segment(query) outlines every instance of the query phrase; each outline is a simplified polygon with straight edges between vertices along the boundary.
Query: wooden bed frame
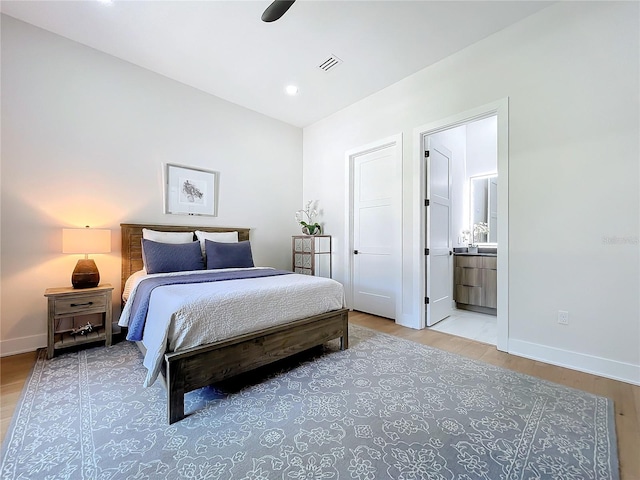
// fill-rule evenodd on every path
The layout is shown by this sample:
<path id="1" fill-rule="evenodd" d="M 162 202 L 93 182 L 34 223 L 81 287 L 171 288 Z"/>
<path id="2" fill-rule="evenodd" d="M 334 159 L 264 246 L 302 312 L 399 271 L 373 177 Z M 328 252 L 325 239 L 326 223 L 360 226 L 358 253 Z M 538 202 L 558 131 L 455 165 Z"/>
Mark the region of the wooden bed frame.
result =
<path id="1" fill-rule="evenodd" d="M 267 328 L 221 341 L 181 351 L 166 353 L 163 369 L 167 393 L 167 412 L 169 425 L 184 418 L 184 394 L 188 392 L 254 369 L 322 344 L 339 337 L 341 350 L 348 348 L 348 322 L 347 309 L 340 309 L 323 314 L 304 318 L 285 324 Z M 249 239 L 249 228 L 239 228 L 137 224 L 121 224 L 122 252 L 122 290 L 129 275 L 143 268 L 141 246 L 142 228 L 160 231 L 184 232 L 199 230 L 207 232 L 222 232 L 237 231 L 240 241 Z"/>

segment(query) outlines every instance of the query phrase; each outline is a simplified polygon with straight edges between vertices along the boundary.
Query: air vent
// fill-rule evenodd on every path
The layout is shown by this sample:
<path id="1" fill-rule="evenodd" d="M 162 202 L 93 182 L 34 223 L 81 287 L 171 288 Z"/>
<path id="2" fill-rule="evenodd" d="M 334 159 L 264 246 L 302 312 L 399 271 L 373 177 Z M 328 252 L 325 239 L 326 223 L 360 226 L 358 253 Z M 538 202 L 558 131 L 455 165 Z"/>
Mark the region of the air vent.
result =
<path id="1" fill-rule="evenodd" d="M 326 72 L 328 72 L 333 69 L 337 66 L 342 63 L 342 60 L 337 57 L 338 56 L 332 55 L 331 55 L 321 63 L 321 64 L 317 67 Z"/>

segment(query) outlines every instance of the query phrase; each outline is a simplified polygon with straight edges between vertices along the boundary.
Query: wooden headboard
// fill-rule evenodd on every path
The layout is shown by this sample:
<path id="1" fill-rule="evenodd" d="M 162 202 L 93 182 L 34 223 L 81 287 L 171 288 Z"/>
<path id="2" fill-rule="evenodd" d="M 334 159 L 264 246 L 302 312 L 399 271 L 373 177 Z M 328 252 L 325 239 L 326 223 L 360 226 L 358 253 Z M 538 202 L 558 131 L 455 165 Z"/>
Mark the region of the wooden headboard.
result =
<path id="1" fill-rule="evenodd" d="M 206 232 L 225 232 L 238 231 L 238 241 L 249 240 L 249 228 L 220 227 L 202 226 L 189 226 L 142 224 L 134 224 L 124 223 L 120 225 L 121 227 L 121 240 L 122 258 L 121 281 L 121 294 L 124 289 L 125 283 L 131 274 L 143 268 L 141 240 L 142 240 L 142 229 L 145 228 L 158 231 L 173 232 L 194 232 L 198 230 Z M 194 242 L 196 239 L 194 234 Z"/>

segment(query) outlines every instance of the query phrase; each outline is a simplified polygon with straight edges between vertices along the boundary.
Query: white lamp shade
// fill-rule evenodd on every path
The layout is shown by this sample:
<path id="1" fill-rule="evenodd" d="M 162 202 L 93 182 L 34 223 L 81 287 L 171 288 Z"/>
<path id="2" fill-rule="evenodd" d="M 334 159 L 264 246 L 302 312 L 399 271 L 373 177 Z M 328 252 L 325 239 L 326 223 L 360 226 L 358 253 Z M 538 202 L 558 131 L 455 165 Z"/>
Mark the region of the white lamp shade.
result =
<path id="1" fill-rule="evenodd" d="M 101 229 L 84 228 L 80 229 L 63 229 L 62 252 L 70 254 L 88 254 L 109 253 L 111 250 L 111 231 L 108 229 Z"/>

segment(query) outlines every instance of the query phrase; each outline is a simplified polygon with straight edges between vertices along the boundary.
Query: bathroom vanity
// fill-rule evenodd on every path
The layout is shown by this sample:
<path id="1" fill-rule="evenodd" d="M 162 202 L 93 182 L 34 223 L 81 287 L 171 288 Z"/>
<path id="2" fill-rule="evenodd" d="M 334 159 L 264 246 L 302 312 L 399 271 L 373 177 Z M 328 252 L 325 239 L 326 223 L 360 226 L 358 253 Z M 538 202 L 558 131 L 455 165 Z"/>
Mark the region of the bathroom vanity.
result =
<path id="1" fill-rule="evenodd" d="M 497 174 L 490 174 L 469 177 L 469 223 L 470 229 L 466 231 L 470 236 L 468 240 L 473 249 L 466 247 L 454 248 L 454 277 L 453 296 L 457 308 L 465 309 L 492 315 L 497 315 L 497 191 L 498 179 Z"/>
<path id="2" fill-rule="evenodd" d="M 478 253 L 468 253 L 467 248 L 455 248 L 454 253 L 454 299 L 458 308 L 476 311 L 482 313 L 496 315 L 497 301 L 497 254 L 495 248 L 480 248 Z"/>

